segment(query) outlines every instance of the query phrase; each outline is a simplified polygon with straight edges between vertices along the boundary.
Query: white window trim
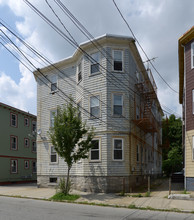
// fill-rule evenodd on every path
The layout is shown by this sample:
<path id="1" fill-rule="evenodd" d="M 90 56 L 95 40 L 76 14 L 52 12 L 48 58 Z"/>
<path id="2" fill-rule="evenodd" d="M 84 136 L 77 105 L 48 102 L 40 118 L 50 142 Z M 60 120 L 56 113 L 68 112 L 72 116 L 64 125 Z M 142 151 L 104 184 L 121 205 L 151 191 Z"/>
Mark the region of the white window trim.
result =
<path id="1" fill-rule="evenodd" d="M 99 55 L 99 62 L 92 63 L 93 60 L 90 58 L 90 69 L 89 76 L 93 76 L 98 74 L 101 73 L 101 53 L 98 51 L 94 52 L 89 55 L 92 57 L 92 55 L 98 53 Z M 99 71 L 94 73 L 91 73 L 91 68 L 92 64 L 96 64 L 94 63 L 99 64 Z"/>
<path id="2" fill-rule="evenodd" d="M 115 161 L 124 161 L 124 138 L 119 137 L 115 137 L 113 138 L 112 139 L 112 160 Z M 114 140 L 122 140 L 122 159 L 114 159 Z"/>
<path id="3" fill-rule="evenodd" d="M 193 62 L 194 58 L 193 59 L 194 55 L 194 41 L 191 45 L 191 69 L 193 69 L 194 67 L 194 60 Z"/>
<path id="4" fill-rule="evenodd" d="M 18 123 L 18 121 L 17 114 L 11 112 L 11 126 L 13 127 L 17 127 Z M 15 125 L 12 124 L 12 115 L 15 115 Z"/>
<path id="5" fill-rule="evenodd" d="M 11 138 L 10 145 L 11 145 L 10 149 L 16 151 L 18 150 L 18 136 L 11 135 L 10 138 Z M 13 138 L 15 138 L 15 142 L 16 148 L 14 148 L 16 149 L 12 148 L 12 146 L 13 140 L 12 142 Z"/>
<path id="6" fill-rule="evenodd" d="M 52 112 L 56 112 L 57 115 L 57 109 L 50 109 L 49 111 L 50 115 L 49 116 L 50 118 L 49 123 L 49 127 L 54 127 L 52 126 L 51 125 L 51 116 Z"/>
<path id="7" fill-rule="evenodd" d="M 124 71 L 124 50 L 122 49 L 118 49 L 114 48 L 116 49 L 112 49 L 112 63 L 113 61 L 112 66 L 112 71 L 115 72 L 123 73 Z M 121 51 L 122 53 L 122 70 L 114 70 L 114 51 Z"/>
<path id="8" fill-rule="evenodd" d="M 95 94 L 94 94 L 90 96 L 89 97 L 89 107 L 90 119 L 96 119 L 101 117 L 101 94 L 99 93 Z M 98 117 L 92 116 L 91 115 L 91 110 L 90 105 L 91 107 L 90 103 L 91 97 L 97 97 L 95 96 L 99 96 L 99 116 Z"/>
<path id="9" fill-rule="evenodd" d="M 83 77 L 83 68 L 82 61 L 81 59 L 77 66 L 77 84 L 81 82 Z M 81 80 L 79 80 L 79 74 L 81 71 Z M 79 72 L 79 65 L 81 65 L 81 69 Z"/>
<path id="10" fill-rule="evenodd" d="M 58 84 L 59 86 L 58 81 L 58 75 L 57 74 L 53 74 L 49 76 L 50 84 L 50 93 L 52 94 L 58 92 Z M 51 88 L 51 87 L 53 83 L 51 79 L 53 76 L 56 76 L 56 82 L 57 86 L 56 84 L 56 90 L 52 91 Z"/>
<path id="11" fill-rule="evenodd" d="M 125 116 L 124 115 L 124 94 L 122 93 L 113 92 L 112 95 L 112 116 L 117 117 Z M 114 113 L 114 95 L 121 95 L 122 97 L 122 114 L 121 115 L 115 114 Z"/>
<path id="12" fill-rule="evenodd" d="M 89 156 L 90 160 L 88 161 L 93 162 L 101 162 L 101 138 L 100 137 L 97 137 L 93 138 L 94 141 L 97 140 L 99 141 L 99 159 L 97 160 L 92 160 L 91 157 L 91 153 L 92 149 L 90 149 L 90 158 Z"/>
<path id="13" fill-rule="evenodd" d="M 51 150 L 53 146 L 54 147 L 52 144 L 50 147 L 49 160 L 49 162 L 51 165 L 56 164 L 58 164 L 58 155 L 56 151 L 56 162 L 51 162 L 51 158 L 52 152 Z"/>

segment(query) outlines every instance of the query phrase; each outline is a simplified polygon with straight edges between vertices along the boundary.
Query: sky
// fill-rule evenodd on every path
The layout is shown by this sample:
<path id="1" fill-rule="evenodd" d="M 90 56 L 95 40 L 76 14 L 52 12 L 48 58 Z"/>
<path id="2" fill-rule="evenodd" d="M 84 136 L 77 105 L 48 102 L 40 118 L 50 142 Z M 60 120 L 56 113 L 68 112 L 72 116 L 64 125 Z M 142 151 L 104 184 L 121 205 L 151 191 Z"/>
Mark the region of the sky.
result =
<path id="1" fill-rule="evenodd" d="M 194 16 L 193 12 L 194 4 L 194 0 L 115 0 L 115 1 L 137 39 L 150 59 L 154 59 L 153 63 L 159 73 L 163 78 L 174 90 L 179 91 L 178 54 L 178 39 L 188 30 L 193 26 Z M 26 4 L 24 0 L 0 0 L 0 21 L 4 23 L 28 43 L 51 61 L 56 62 L 74 54 L 75 49 L 52 29 Z M 7 104 L 31 113 L 36 115 L 36 83 L 32 71 L 43 66 L 31 58 L 31 60 L 34 64 L 34 68 L 30 71 L 5 49 L 4 45 L 9 46 L 9 43 L 3 41 L 5 35 L 2 33 L 6 33 L 15 44 L 24 52 L 32 56 L 23 45 L 0 24 L 1 31 L 0 36 L 0 102 Z M 128 36 L 132 36 L 132 34 L 118 12 L 112 0 L 60 0 L 71 12 L 87 29 L 95 38 L 105 34 L 112 34 Z M 178 116 L 182 115 L 178 93 L 174 92 L 150 66 L 158 88 L 158 97 L 163 109 Z M 48 0 L 49 3 L 75 39 L 79 44 L 88 40 L 77 28 L 61 10 L 56 4 L 54 0 Z M 63 28 L 45 1 L 35 0 L 28 0 L 54 23 L 65 32 Z M 147 59 L 139 47 L 138 48 L 144 62 Z M 9 48 L 13 52 L 14 48 Z M 149 64 L 145 63 L 146 67 Z"/>

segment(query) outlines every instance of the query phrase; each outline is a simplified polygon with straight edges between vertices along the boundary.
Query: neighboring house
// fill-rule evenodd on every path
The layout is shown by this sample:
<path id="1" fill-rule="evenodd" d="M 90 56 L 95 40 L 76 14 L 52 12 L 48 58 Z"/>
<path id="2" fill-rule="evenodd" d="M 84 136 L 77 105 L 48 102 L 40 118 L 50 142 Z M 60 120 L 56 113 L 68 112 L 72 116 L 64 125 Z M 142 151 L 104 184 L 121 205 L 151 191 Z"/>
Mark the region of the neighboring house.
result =
<path id="1" fill-rule="evenodd" d="M 194 25 L 192 28 L 179 38 L 179 72 L 179 101 L 182 105 L 183 113 L 183 142 L 184 158 L 185 180 L 185 189 L 190 190 L 194 190 Z"/>
<path id="2" fill-rule="evenodd" d="M 36 132 L 36 116 L 18 109 L 12 107 L 2 103 L 0 103 L 0 184 L 29 182 L 36 181 Z"/>
<path id="3" fill-rule="evenodd" d="M 34 73 L 37 83 L 37 128 L 39 132 L 37 139 L 38 150 L 37 153 L 37 178 L 38 186 L 50 186 L 55 185 L 59 182 L 59 178 L 67 175 L 67 167 L 62 158 L 58 157 L 48 137 L 48 130 L 53 124 L 53 116 L 57 111 L 57 106 L 62 106 L 65 102 L 69 100 L 67 96 L 72 96 L 79 107 L 82 120 L 88 124 L 86 125 L 95 127 L 95 137 L 93 141 L 94 147 L 90 150 L 88 159 L 81 160 L 74 165 L 71 170 L 71 178 L 74 188 L 87 191 L 106 192 L 120 192 L 124 189 L 127 191 L 146 180 L 148 174 L 155 176 L 162 174 L 161 166 L 162 162 L 161 135 L 161 118 L 163 114 L 160 104 L 157 98 L 157 89 L 150 70 L 146 70 L 136 47 L 134 39 L 129 37 L 110 35 L 105 35 L 90 42 L 83 43 L 73 56 L 50 66 L 38 70 Z"/>

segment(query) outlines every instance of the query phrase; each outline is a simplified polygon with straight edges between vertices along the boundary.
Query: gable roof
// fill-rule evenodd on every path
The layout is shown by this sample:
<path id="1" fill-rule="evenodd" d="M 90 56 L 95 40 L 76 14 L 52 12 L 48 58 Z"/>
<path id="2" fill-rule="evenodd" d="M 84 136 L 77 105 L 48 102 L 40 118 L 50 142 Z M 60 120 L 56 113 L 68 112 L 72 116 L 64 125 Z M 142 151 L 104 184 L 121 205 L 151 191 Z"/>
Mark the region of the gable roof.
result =
<path id="1" fill-rule="evenodd" d="M 14 112 L 16 112 L 24 115 L 28 117 L 30 117 L 36 119 L 36 115 L 30 114 L 32 113 L 26 112 L 24 111 L 13 107 L 0 102 L 0 107 L 10 110 Z"/>
<path id="2" fill-rule="evenodd" d="M 179 38 L 178 45 L 179 64 L 179 103 L 182 104 L 183 102 L 183 96 L 184 80 L 184 67 L 185 69 L 184 62 L 184 46 L 193 39 L 194 39 L 194 25 L 192 28 L 185 33 Z"/>

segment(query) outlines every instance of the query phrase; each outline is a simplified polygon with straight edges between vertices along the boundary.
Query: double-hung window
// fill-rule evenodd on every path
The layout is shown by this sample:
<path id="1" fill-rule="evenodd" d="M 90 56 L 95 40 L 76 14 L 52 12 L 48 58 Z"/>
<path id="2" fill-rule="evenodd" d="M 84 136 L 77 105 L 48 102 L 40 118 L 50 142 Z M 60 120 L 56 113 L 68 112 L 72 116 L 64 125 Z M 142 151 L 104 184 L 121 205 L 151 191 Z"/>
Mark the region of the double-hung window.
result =
<path id="1" fill-rule="evenodd" d="M 194 41 L 191 45 L 191 69 L 194 68 Z"/>
<path id="2" fill-rule="evenodd" d="M 17 127 L 17 115 L 13 113 L 11 113 L 11 126 L 16 127 Z"/>
<path id="3" fill-rule="evenodd" d="M 77 77 L 78 76 L 77 80 L 78 84 L 82 79 L 82 63 L 80 62 L 77 68 L 77 75 L 78 73 Z"/>
<path id="4" fill-rule="evenodd" d="M 123 115 L 123 95 L 119 94 L 113 94 L 113 115 Z"/>
<path id="5" fill-rule="evenodd" d="M 18 161 L 16 160 L 11 160 L 11 173 L 13 174 L 18 172 Z"/>
<path id="6" fill-rule="evenodd" d="M 50 127 L 54 127 L 54 119 L 57 114 L 57 110 L 51 110 L 50 113 Z"/>
<path id="7" fill-rule="evenodd" d="M 96 96 L 94 96 L 90 97 L 90 117 L 95 118 L 101 117 L 100 116 L 100 103 L 99 99 L 100 101 L 100 96 L 98 95 Z"/>
<path id="8" fill-rule="evenodd" d="M 51 92 L 53 92 L 57 91 L 57 75 L 52 75 L 51 77 L 50 75 L 51 87 Z"/>
<path id="9" fill-rule="evenodd" d="M 100 58 L 100 53 L 98 52 L 91 54 L 91 75 L 96 73 L 100 72 L 100 64 L 99 66 Z"/>
<path id="10" fill-rule="evenodd" d="M 51 146 L 50 160 L 51 163 L 56 163 L 57 161 L 57 153 L 54 146 Z"/>
<path id="11" fill-rule="evenodd" d="M 11 136 L 11 150 L 17 150 L 17 137 L 15 136 Z"/>
<path id="12" fill-rule="evenodd" d="M 113 63 L 114 61 L 113 65 L 114 71 L 123 71 L 123 51 L 121 50 L 113 50 Z"/>
<path id="13" fill-rule="evenodd" d="M 92 139 L 92 144 L 93 146 L 90 151 L 90 157 L 91 161 L 99 161 L 100 159 L 100 143 L 99 139 L 94 139 L 93 141 Z"/>
<path id="14" fill-rule="evenodd" d="M 113 160 L 123 160 L 123 139 L 118 138 L 114 138 L 113 141 Z"/>

